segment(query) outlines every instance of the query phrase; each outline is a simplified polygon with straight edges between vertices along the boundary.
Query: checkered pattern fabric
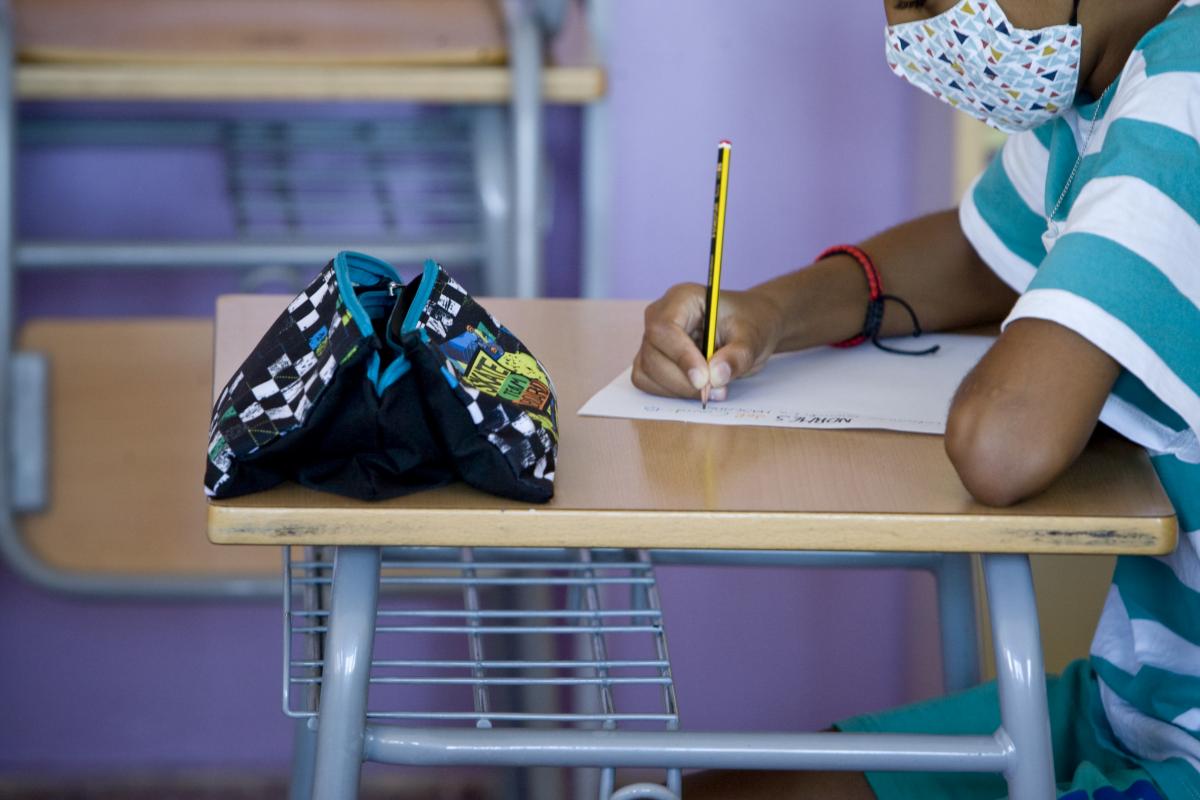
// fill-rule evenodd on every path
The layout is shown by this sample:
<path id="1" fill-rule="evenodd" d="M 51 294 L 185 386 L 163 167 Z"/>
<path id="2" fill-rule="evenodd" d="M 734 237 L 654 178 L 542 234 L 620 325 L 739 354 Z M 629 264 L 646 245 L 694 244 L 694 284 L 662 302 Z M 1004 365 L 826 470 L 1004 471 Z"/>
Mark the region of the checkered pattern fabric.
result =
<path id="1" fill-rule="evenodd" d="M 286 308 L 224 388 L 214 408 L 209 437 L 205 486 L 208 496 L 222 498 L 263 490 L 285 481 L 370 501 L 428 489 L 459 479 L 483 491 L 528 502 L 545 502 L 552 497 L 557 441 L 557 406 L 552 384 L 540 362 L 436 263 L 428 261 L 420 279 L 405 286 L 392 266 L 362 253 L 342 252 Z"/>
<path id="2" fill-rule="evenodd" d="M 205 485 L 207 495 L 219 498 L 227 486 L 237 462 L 300 427 L 323 390 L 329 385 L 339 365 L 355 355 L 364 339 L 347 310 L 339 292 L 332 261 L 309 286 L 291 302 L 222 391 L 216 403 L 210 427 Z"/>
<path id="3" fill-rule="evenodd" d="M 511 332 L 492 317 L 455 280 L 439 267 L 430 294 L 418 317 L 417 327 L 422 344 L 435 350 L 442 364 L 441 373 L 454 391 L 481 436 L 500 452 L 522 480 L 552 492 L 557 450 L 557 402 L 552 383 L 544 367 Z"/>

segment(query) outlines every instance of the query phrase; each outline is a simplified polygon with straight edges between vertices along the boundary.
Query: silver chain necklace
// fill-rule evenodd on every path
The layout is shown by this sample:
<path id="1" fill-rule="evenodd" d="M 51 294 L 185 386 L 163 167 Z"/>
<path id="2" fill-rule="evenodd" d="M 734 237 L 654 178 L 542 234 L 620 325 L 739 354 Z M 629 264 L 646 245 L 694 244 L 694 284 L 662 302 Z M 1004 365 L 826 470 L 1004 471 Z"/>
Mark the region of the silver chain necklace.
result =
<path id="1" fill-rule="evenodd" d="M 1046 217 L 1047 230 L 1046 241 L 1051 242 L 1057 239 L 1062 231 L 1059 222 L 1054 219 L 1065 201 L 1082 164 L 1096 130 L 1100 114 L 1104 106 L 1105 100 L 1115 84 L 1111 84 L 1105 90 L 1097 102 L 1085 140 L 1065 185 L 1053 209 Z"/>

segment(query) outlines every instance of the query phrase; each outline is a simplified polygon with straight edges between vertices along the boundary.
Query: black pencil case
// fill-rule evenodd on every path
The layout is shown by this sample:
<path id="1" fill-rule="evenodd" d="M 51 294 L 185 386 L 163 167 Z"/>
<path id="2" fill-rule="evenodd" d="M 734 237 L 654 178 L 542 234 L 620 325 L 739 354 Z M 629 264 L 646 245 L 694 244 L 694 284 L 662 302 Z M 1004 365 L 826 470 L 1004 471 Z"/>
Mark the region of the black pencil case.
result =
<path id="1" fill-rule="evenodd" d="M 366 500 L 394 497 L 460 479 L 481 490 L 526 502 L 544 502 L 552 498 L 557 450 L 557 401 L 547 371 L 511 331 L 501 325 L 435 262 L 428 261 L 419 277 L 406 286 L 392 265 L 361 253 L 342 252 L 291 302 L 226 385 L 215 404 L 210 429 L 205 480 L 206 493 L 213 498 L 233 497 L 292 481 L 317 489 Z"/>

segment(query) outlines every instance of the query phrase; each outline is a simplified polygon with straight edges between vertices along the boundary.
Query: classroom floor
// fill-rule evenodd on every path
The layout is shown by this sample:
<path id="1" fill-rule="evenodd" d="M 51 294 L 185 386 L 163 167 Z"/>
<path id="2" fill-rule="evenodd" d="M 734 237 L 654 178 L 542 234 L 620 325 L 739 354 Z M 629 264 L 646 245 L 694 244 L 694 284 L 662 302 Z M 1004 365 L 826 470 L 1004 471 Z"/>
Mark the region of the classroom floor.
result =
<path id="1" fill-rule="evenodd" d="M 235 776 L 223 777 L 204 776 L 151 776 L 93 779 L 75 778 L 67 782 L 53 779 L 0 780 L 0 800 L 128 800 L 284 800 L 288 797 L 286 777 Z M 432 778 L 426 781 L 365 777 L 359 795 L 360 800 L 484 800 L 497 797 L 496 791 L 483 780 L 473 781 L 438 780 L 435 786 Z"/>

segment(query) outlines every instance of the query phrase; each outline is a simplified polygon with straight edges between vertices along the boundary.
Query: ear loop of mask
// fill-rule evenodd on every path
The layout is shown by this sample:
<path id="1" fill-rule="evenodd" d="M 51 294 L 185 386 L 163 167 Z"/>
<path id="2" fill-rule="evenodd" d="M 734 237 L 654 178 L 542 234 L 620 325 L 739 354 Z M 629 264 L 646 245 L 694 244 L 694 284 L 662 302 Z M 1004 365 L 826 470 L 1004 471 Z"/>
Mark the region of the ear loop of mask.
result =
<path id="1" fill-rule="evenodd" d="M 1069 24 L 1072 26 L 1078 26 L 1078 13 L 1081 0 L 1074 0 L 1072 13 Z"/>

